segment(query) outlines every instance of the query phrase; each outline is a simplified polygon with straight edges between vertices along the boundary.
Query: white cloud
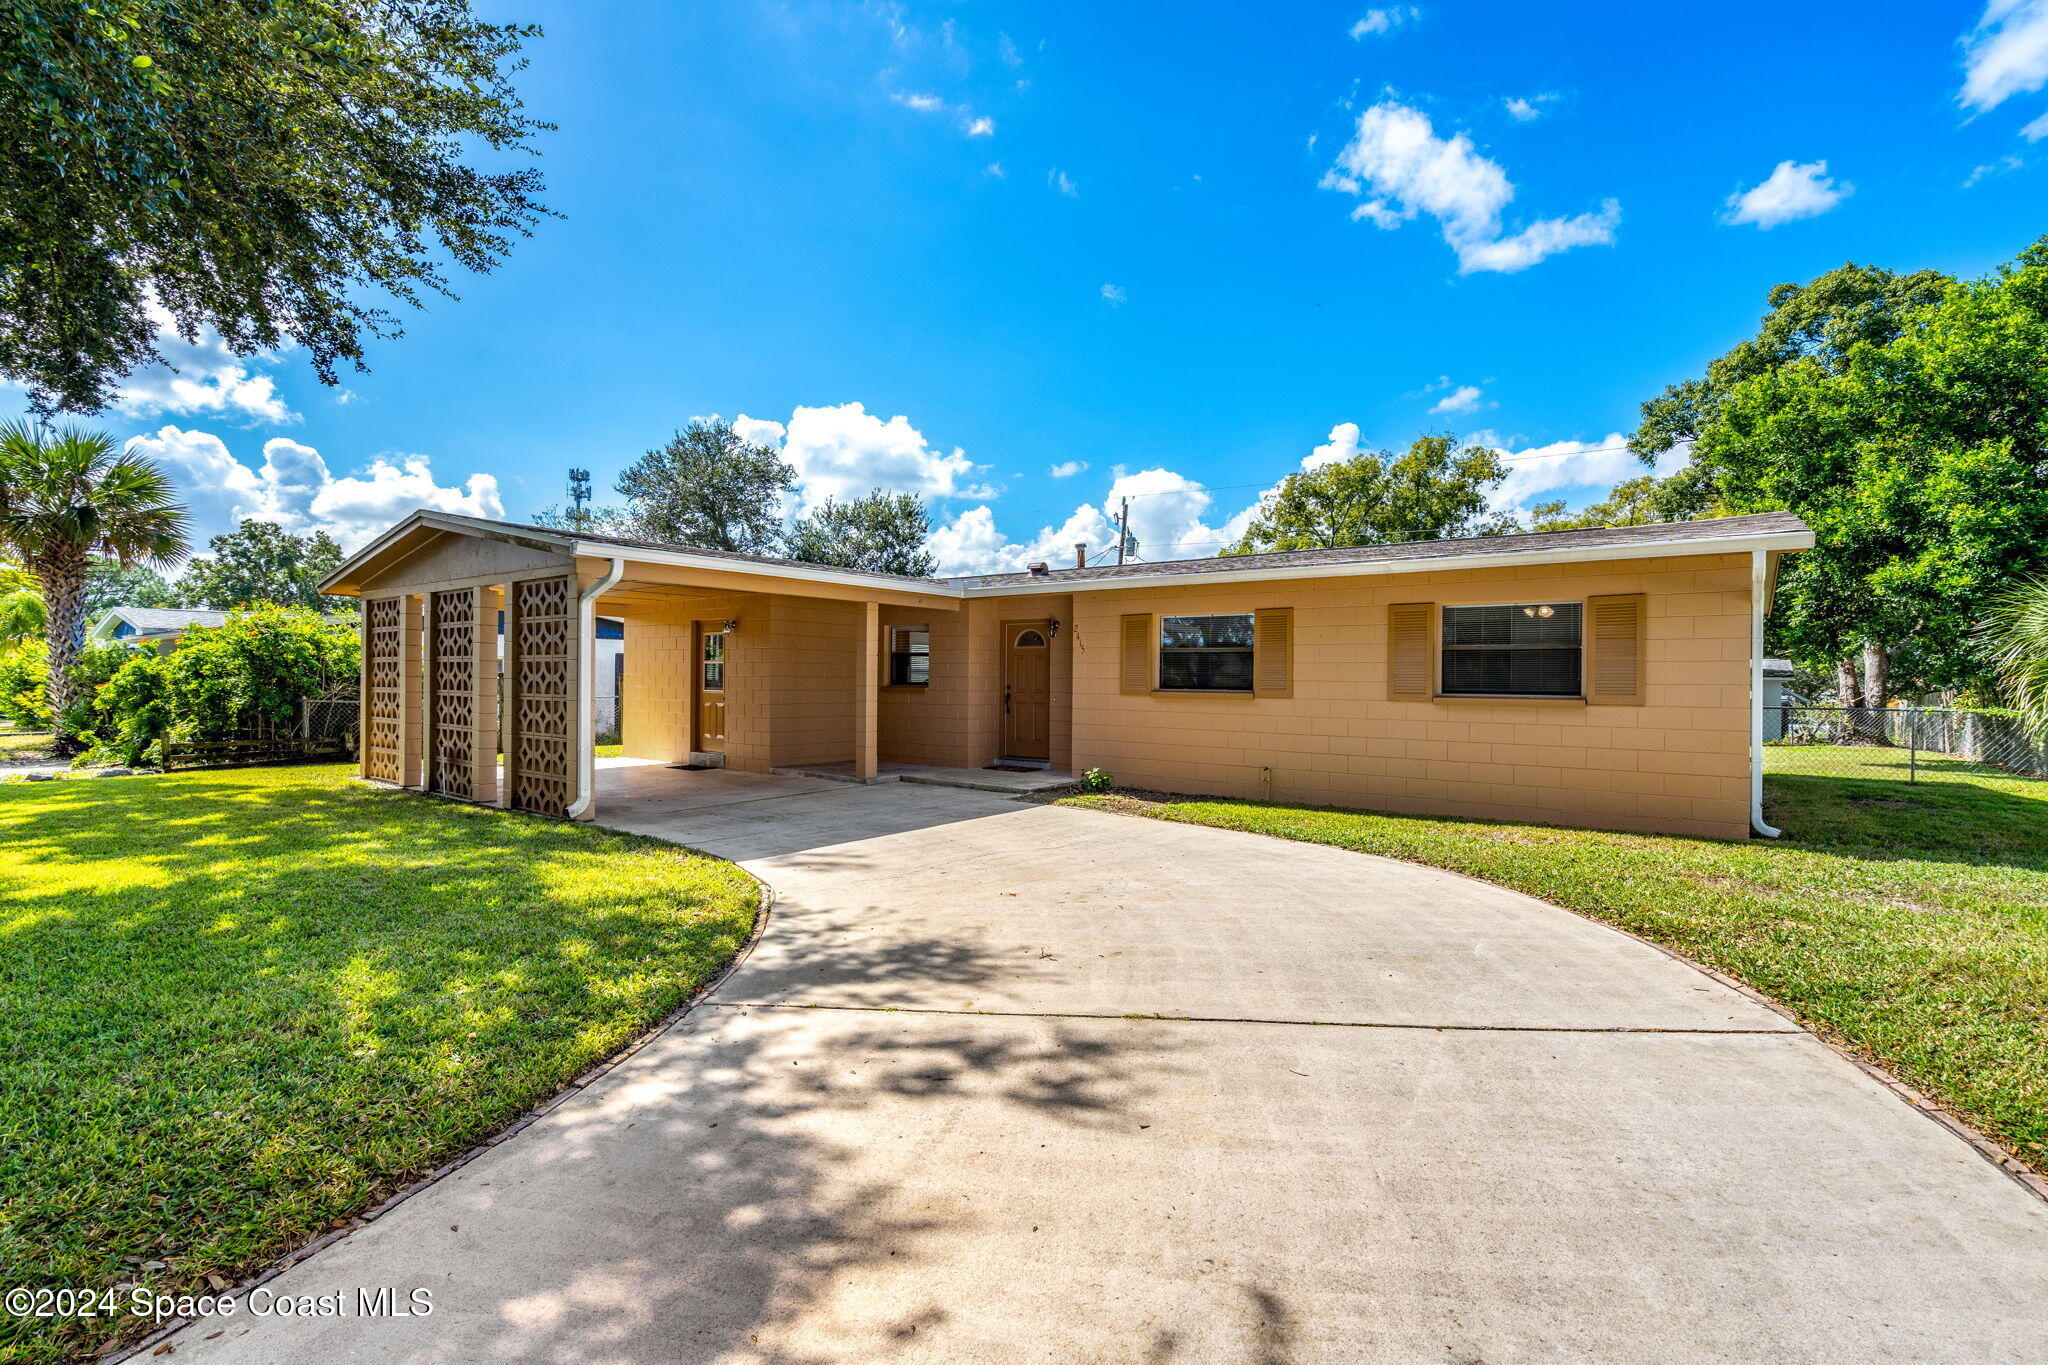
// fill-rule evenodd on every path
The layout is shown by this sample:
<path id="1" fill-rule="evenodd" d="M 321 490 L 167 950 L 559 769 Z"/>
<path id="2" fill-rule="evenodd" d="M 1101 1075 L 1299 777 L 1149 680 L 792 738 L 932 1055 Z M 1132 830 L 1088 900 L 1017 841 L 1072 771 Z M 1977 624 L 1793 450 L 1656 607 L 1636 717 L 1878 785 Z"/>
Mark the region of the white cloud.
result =
<path id="1" fill-rule="evenodd" d="M 944 100 L 934 94 L 897 92 L 891 95 L 892 101 L 902 106 L 921 113 L 944 113 L 948 107 Z"/>
<path id="2" fill-rule="evenodd" d="M 1052 168 L 1047 175 L 1047 185 L 1064 196 L 1075 197 L 1078 192 L 1074 183 L 1065 172 L 1057 168 Z"/>
<path id="3" fill-rule="evenodd" d="M 2006 155 L 1993 162 L 1976 166 L 1963 182 L 1963 188 L 1972 188 L 1983 180 L 2015 171 L 2022 168 L 2025 164 L 2022 158 L 2016 155 Z M 2043 116 L 2044 132 L 2048 132 L 2048 116 Z"/>
<path id="4" fill-rule="evenodd" d="M 1504 107 L 1511 118 L 1518 122 L 1530 122 L 1542 117 L 1548 106 L 1560 98 L 1555 92 L 1545 92 L 1527 97 L 1506 97 L 1503 101 Z"/>
<path id="5" fill-rule="evenodd" d="M 1207 557 L 1241 538 L 1258 505 L 1255 500 L 1229 517 L 1211 520 L 1214 498 L 1198 484 L 1173 471 L 1157 468 L 1134 472 L 1117 471 L 1101 503 L 1081 503 L 1057 526 L 1044 526 L 1028 541 L 1012 541 L 995 525 L 993 509 L 983 506 L 968 509 L 937 529 L 928 544 L 946 574 L 1010 573 L 1040 559 L 1057 567 L 1071 566 L 1076 543 L 1088 544 L 1091 561 L 1114 551 L 1118 531 L 1110 511 L 1129 497 L 1131 532 L 1139 543 L 1139 555 L 1146 561 Z"/>
<path id="6" fill-rule="evenodd" d="M 1458 385 L 1428 409 L 1431 415 L 1442 415 L 1468 413 L 1478 409 L 1483 395 L 1482 389 L 1473 385 Z"/>
<path id="7" fill-rule="evenodd" d="M 962 130 L 968 137 L 978 137 L 993 136 L 996 127 L 995 119 L 985 116 L 978 116 L 963 119 Z"/>
<path id="8" fill-rule="evenodd" d="M 2022 137 L 2029 141 L 2039 141 L 2048 137 L 2048 114 L 2043 114 L 2022 127 L 2020 131 Z"/>
<path id="9" fill-rule="evenodd" d="M 1300 462 L 1302 470 L 1311 470 L 1353 458 L 1361 452 L 1361 434 L 1357 423 L 1344 422 L 1333 427 L 1325 444 L 1318 446 Z"/>
<path id="10" fill-rule="evenodd" d="M 2048 0 L 1990 0 L 1977 25 L 1965 40 L 1965 78 L 1958 97 L 1963 104 L 1977 110 L 1990 110 L 2012 96 L 2037 91 L 2048 82 Z"/>
<path id="11" fill-rule="evenodd" d="M 1349 29 L 1350 38 L 1361 41 L 1366 37 L 1386 34 L 1405 23 L 1418 19 L 1422 13 L 1419 8 L 1412 6 L 1395 6 L 1393 7 L 1368 9 Z"/>
<path id="12" fill-rule="evenodd" d="M 1788 159 L 1779 163 L 1769 177 L 1758 185 L 1730 196 L 1726 221 L 1732 224 L 1753 224 L 1765 230 L 1785 223 L 1824 214 L 1853 192 L 1853 186 L 1826 176 L 1827 162 L 1797 163 Z"/>
<path id="13" fill-rule="evenodd" d="M 1321 183 L 1323 187 L 1367 198 L 1351 215 L 1388 230 L 1425 213 L 1439 222 L 1444 240 L 1458 256 L 1460 273 L 1518 271 L 1575 246 L 1612 243 L 1620 212 L 1618 202 L 1608 199 L 1598 212 L 1536 221 L 1514 233 L 1506 234 L 1501 215 L 1516 193 L 1501 165 L 1479 154 L 1465 133 L 1440 139 L 1426 114 L 1392 101 L 1382 101 L 1360 115 L 1355 133 Z"/>
<path id="14" fill-rule="evenodd" d="M 1127 292 L 1123 287 L 1105 282 L 1100 289 L 1100 296 L 1112 306 L 1118 306 L 1127 300 Z"/>
<path id="15" fill-rule="evenodd" d="M 299 535 L 322 529 L 353 550 L 409 513 L 423 507 L 495 519 L 504 515 L 496 479 L 488 474 L 473 474 L 460 486 L 440 486 L 425 455 L 379 455 L 354 474 L 336 478 L 317 449 L 280 437 L 264 443 L 262 466 L 253 469 L 234 457 L 220 438 L 210 433 L 166 425 L 153 434 L 134 438 L 129 449 L 163 464 L 190 510 L 193 544 L 202 546 L 210 537 L 232 530 L 244 519 L 267 520 Z"/>
<path id="16" fill-rule="evenodd" d="M 250 424 L 289 424 L 300 419 L 275 391 L 274 379 L 256 369 L 276 362 L 273 352 L 247 358 L 235 355 L 211 328 L 201 328 L 195 341 L 189 343 L 178 334 L 173 316 L 161 306 L 150 304 L 148 311 L 157 328 L 157 346 L 165 361 L 140 368 L 123 383 L 112 405 L 126 415 L 144 417 L 162 414 L 214 414 L 247 419 Z"/>
<path id="17" fill-rule="evenodd" d="M 1562 441 L 1517 450 L 1490 432 L 1475 433 L 1472 442 L 1494 448 L 1503 458 L 1509 474 L 1491 497 L 1494 510 L 1524 511 L 1534 502 L 1548 500 L 1563 491 L 1590 489 L 1603 493 L 1617 483 L 1649 473 L 1665 478 L 1690 462 L 1690 444 L 1682 444 L 1660 456 L 1654 468 L 1644 466 L 1627 447 L 1627 435 L 1618 432 L 1594 442 Z"/>
<path id="18" fill-rule="evenodd" d="M 851 402 L 835 406 L 796 407 L 787 423 L 738 415 L 732 426 L 745 439 L 778 450 L 797 473 L 798 512 L 807 512 L 829 497 L 845 500 L 879 488 L 894 492 L 913 492 L 928 498 L 989 498 L 995 490 L 967 482 L 977 468 L 959 447 L 949 452 L 935 448 L 900 414 L 885 421 L 867 412 L 860 402 Z"/>
<path id="19" fill-rule="evenodd" d="M 1076 460 L 1069 460 L 1051 466 L 1048 471 L 1049 478 L 1061 479 L 1070 477 L 1086 471 L 1089 467 L 1088 462 Z"/>
<path id="20" fill-rule="evenodd" d="M 998 179 L 1007 179 L 1007 174 L 1001 162 L 997 161 L 988 164 L 984 172 Z"/>

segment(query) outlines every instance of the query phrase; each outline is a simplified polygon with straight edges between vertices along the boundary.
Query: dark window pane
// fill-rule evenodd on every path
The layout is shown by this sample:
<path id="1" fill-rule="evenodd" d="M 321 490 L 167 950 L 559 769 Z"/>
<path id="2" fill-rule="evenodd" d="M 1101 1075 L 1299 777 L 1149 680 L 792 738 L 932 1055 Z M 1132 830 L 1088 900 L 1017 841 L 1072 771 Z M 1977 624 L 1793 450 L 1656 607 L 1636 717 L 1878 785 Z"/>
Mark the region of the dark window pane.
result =
<path id="1" fill-rule="evenodd" d="M 1580 650 L 1576 648 L 1497 649 L 1467 649 L 1446 649 L 1443 658 L 1443 687 L 1446 694 L 1578 695 L 1580 691 Z"/>
<path id="2" fill-rule="evenodd" d="M 1252 691 L 1252 653 L 1248 650 L 1181 650 L 1162 653 L 1159 686 L 1165 690 L 1215 690 Z"/>
<path id="3" fill-rule="evenodd" d="M 1470 646 L 1577 646 L 1580 642 L 1581 604 L 1573 602 L 1477 607 L 1444 607 L 1444 642 L 1447 647 Z"/>
<path id="4" fill-rule="evenodd" d="M 895 627 L 890 630 L 890 673 L 889 680 L 892 685 L 923 685 L 929 681 L 930 636 L 928 627 Z"/>
<path id="5" fill-rule="evenodd" d="M 1249 649 L 1253 643 L 1253 617 L 1249 614 L 1202 616 L 1168 616 L 1161 620 L 1161 645 L 1163 649 L 1238 647 Z"/>

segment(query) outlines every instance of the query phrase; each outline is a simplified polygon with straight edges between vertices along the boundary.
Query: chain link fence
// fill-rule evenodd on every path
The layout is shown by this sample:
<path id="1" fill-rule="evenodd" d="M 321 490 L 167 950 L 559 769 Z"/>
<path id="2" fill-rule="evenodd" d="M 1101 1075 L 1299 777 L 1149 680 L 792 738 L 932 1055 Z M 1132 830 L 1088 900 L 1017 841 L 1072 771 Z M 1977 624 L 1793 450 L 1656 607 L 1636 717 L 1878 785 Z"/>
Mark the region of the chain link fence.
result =
<path id="1" fill-rule="evenodd" d="M 1852 708 L 1817 706 L 1780 706 L 1765 710 L 1766 771 L 1773 773 L 1899 781 L 1914 783 L 1990 778 L 2048 780 L 2048 748 L 2017 719 L 2005 714 L 1930 708 Z"/>

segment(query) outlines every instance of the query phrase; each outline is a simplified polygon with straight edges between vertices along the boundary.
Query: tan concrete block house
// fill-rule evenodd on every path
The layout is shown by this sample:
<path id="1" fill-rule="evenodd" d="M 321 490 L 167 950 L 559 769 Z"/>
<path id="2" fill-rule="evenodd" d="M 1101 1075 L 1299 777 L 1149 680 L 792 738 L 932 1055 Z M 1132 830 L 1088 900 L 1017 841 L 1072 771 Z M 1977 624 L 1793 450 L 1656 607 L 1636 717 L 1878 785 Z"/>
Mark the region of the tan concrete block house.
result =
<path id="1" fill-rule="evenodd" d="M 363 601 L 363 774 L 367 779 L 544 814 L 589 819 L 602 793 L 592 745 L 594 621 L 624 619 L 623 750 L 629 758 L 767 773 L 792 769 L 859 780 L 1030 767 L 1061 775 L 1100 766 L 1124 786 L 1421 814 L 1518 820 L 1734 838 L 1760 828 L 1761 637 L 1780 555 L 1812 546 L 1812 533 L 1788 512 L 1647 526 L 930 579 L 856 571 L 419 511 L 348 560 L 323 587 Z"/>

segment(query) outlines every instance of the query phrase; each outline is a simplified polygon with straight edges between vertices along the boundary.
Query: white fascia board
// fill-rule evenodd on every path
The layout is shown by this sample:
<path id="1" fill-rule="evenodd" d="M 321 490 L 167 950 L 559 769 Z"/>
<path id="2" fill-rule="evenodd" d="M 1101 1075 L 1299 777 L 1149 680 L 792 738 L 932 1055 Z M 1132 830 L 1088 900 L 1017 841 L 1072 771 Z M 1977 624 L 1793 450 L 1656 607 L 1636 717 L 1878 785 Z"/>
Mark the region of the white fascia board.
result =
<path id="1" fill-rule="evenodd" d="M 1049 577 L 1041 582 L 966 589 L 969 597 L 1018 596 L 1176 586 L 1383 575 L 1542 564 L 1748 553 L 1760 550 L 1794 551 L 1811 548 L 1815 540 L 1810 532 L 1786 532 L 1756 536 L 1707 538 L 1656 543 L 1482 555 L 1451 554 L 1415 559 L 1199 572 L 1131 575 L 1085 580 L 1062 580 Z"/>
<path id="2" fill-rule="evenodd" d="M 667 551 L 578 540 L 569 547 L 575 555 L 606 559 L 622 558 L 631 562 L 649 563 L 732 574 L 759 576 L 803 582 L 818 582 L 861 588 L 955 598 L 967 595 L 959 586 L 936 581 L 904 577 L 890 579 L 823 566 L 726 559 L 683 551 Z"/>

